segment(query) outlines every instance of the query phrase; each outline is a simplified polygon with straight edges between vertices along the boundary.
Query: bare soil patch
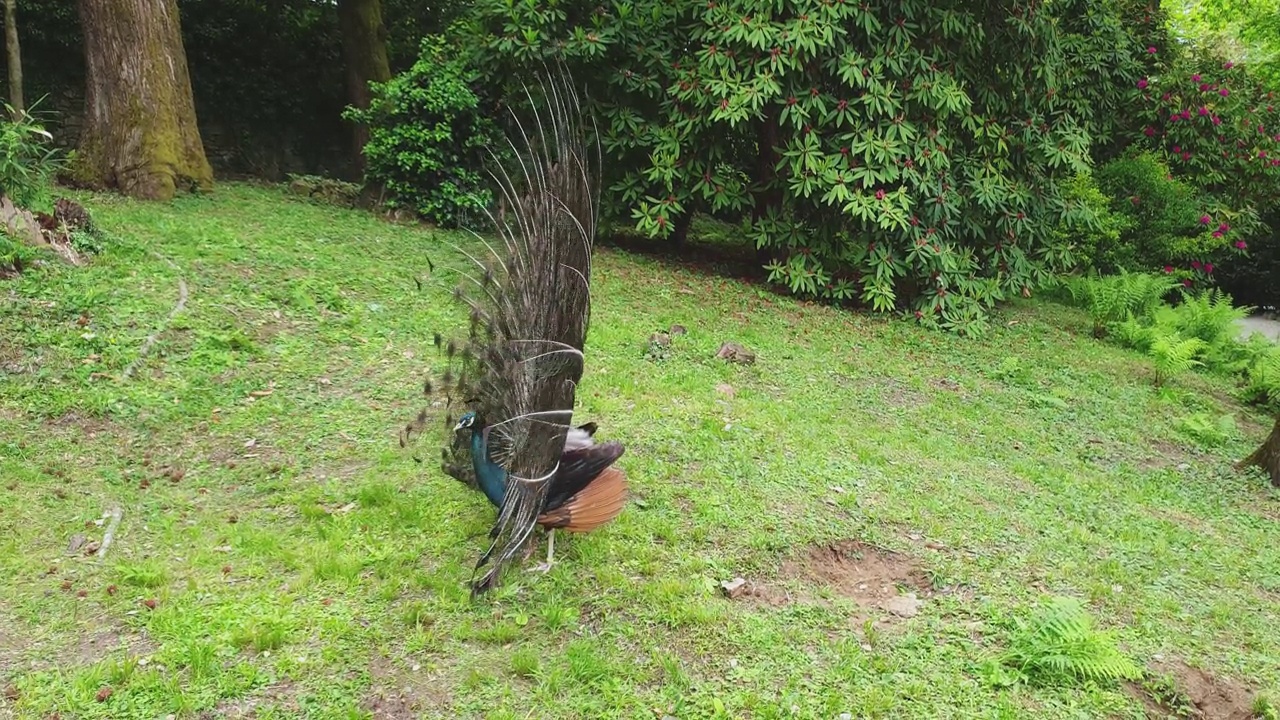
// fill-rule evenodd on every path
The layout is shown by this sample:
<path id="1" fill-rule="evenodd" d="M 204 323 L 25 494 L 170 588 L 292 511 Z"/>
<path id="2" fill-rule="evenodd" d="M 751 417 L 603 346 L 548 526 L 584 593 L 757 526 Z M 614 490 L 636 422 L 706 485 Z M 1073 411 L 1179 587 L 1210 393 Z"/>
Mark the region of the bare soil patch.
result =
<path id="1" fill-rule="evenodd" d="M 1183 462 L 1188 454 L 1185 449 L 1170 441 L 1158 438 L 1150 441 L 1149 446 L 1149 454 L 1138 462 L 1139 467 L 1145 470 L 1159 470 L 1177 466 Z"/>
<path id="2" fill-rule="evenodd" d="M 1194 718 L 1198 720 L 1253 720 L 1254 714 L 1255 692 L 1243 683 L 1215 675 L 1207 670 L 1193 667 L 1179 660 L 1152 664 L 1149 670 L 1154 676 L 1171 679 L 1172 689 L 1161 683 L 1145 687 L 1130 682 L 1126 686 L 1127 691 L 1142 702 L 1149 718 Z"/>
<path id="3" fill-rule="evenodd" d="M 371 657 L 369 670 L 372 683 L 362 702 L 362 707 L 376 718 L 382 720 L 414 720 L 429 712 L 433 714 L 447 710 L 452 702 L 449 683 L 442 682 L 439 677 L 415 677 L 408 671 L 397 666 L 391 659 L 376 653 Z"/>
<path id="4" fill-rule="evenodd" d="M 807 590 L 811 587 L 822 587 L 841 597 L 851 600 L 869 612 L 903 618 L 914 616 L 923 600 L 933 595 L 930 582 L 914 558 L 856 540 L 845 540 L 834 543 L 815 545 L 783 562 L 779 574 L 780 581 L 798 580 L 806 587 L 797 594 L 780 584 L 776 585 L 754 584 L 747 588 L 746 596 L 757 603 L 778 607 L 798 601 L 813 602 L 814 598 Z"/>

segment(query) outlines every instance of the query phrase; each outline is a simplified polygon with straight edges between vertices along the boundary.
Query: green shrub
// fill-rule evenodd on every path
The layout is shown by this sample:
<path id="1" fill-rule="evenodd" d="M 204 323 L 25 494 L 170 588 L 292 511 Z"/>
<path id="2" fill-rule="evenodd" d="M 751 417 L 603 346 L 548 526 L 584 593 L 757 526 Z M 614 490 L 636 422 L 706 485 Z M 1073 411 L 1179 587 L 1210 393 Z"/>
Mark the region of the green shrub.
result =
<path id="1" fill-rule="evenodd" d="M 1094 627 L 1091 617 L 1078 600 L 1064 597 L 1055 597 L 1043 603 L 1029 620 L 1018 622 L 1008 650 L 999 659 L 1015 672 L 1018 680 L 1045 685 L 1074 685 L 1083 682 L 1113 681 L 1119 679 L 1137 680 L 1142 674 L 1141 669 L 1119 650 L 1112 635 Z"/>
<path id="2" fill-rule="evenodd" d="M 4 103 L 4 115 L 0 122 L 0 196 L 7 196 L 20 208 L 45 211 L 51 209 L 52 199 L 51 193 L 56 174 L 63 166 L 61 154 L 52 144 L 52 136 L 30 112 L 16 118 L 12 107 Z"/>
<path id="3" fill-rule="evenodd" d="M 1055 234 L 1070 246 L 1084 269 L 1106 274 L 1121 269 L 1138 269 L 1131 263 L 1118 263 L 1116 255 L 1124 246 L 1122 238 L 1132 228 L 1135 221 L 1130 215 L 1113 210 L 1111 197 L 1100 189 L 1091 171 L 1077 174 L 1070 182 L 1063 185 L 1063 200 L 1066 208 Z"/>
<path id="4" fill-rule="evenodd" d="M 1071 296 L 1087 309 L 1093 323 L 1093 332 L 1096 337 L 1102 337 L 1115 326 L 1126 322 L 1130 317 L 1140 320 L 1151 316 L 1177 284 L 1174 280 L 1166 276 L 1122 271 L 1118 274 L 1102 276 L 1093 275 L 1074 278 L 1065 285 Z"/>
<path id="5" fill-rule="evenodd" d="M 389 206 L 409 208 L 431 221 L 450 228 L 463 223 L 466 214 L 486 207 L 492 197 L 483 173 L 488 148 L 500 147 L 496 125 L 483 113 L 478 95 L 472 90 L 477 78 L 465 55 L 436 35 L 422 40 L 420 56 L 410 69 L 386 82 L 372 84 L 374 98 L 368 110 L 348 109 L 345 117 L 368 125 L 370 135 L 364 150 L 367 182 L 383 186 L 390 196 Z"/>
<path id="6" fill-rule="evenodd" d="M 1164 386 L 1168 381 L 1204 364 L 1198 358 L 1208 345 L 1198 337 L 1185 338 L 1178 331 L 1164 333 L 1157 333 L 1152 340 L 1147 351 L 1153 362 L 1155 371 L 1154 382 L 1157 387 Z"/>
<path id="7" fill-rule="evenodd" d="M 1280 347 L 1271 346 L 1256 356 L 1245 372 L 1245 382 L 1240 397 L 1246 402 L 1280 409 Z"/>
<path id="8" fill-rule="evenodd" d="M 638 231 L 662 239 L 682 232 L 693 213 L 712 214 L 743 227 L 742 238 L 757 249 L 772 281 L 798 295 L 862 304 L 878 311 L 907 310 L 923 323 L 962 332 L 981 331 L 988 308 L 1007 298 L 1029 294 L 1075 262 L 1055 232 L 1064 209 L 1061 185 L 1086 168 L 1093 140 L 1113 127 L 1094 118 L 1131 101 L 1145 48 L 1113 3 L 1061 2 L 1012 6 L 992 0 L 941 4 L 918 0 L 883 3 L 727 0 L 695 4 L 639 0 L 600 10 L 599 3 L 575 0 L 553 4 L 476 0 L 468 27 L 488 84 L 501 88 L 527 78 L 528 71 L 563 58 L 595 103 L 611 183 L 606 212 L 633 220 Z"/>
<path id="9" fill-rule="evenodd" d="M 1191 185 L 1171 176 L 1168 166 L 1157 156 L 1147 151 L 1113 160 L 1098 169 L 1097 176 L 1100 189 L 1110 196 L 1111 211 L 1123 218 L 1114 242 L 1102 242 L 1092 248 L 1091 263 L 1098 271 L 1108 272 L 1122 269 L 1148 271 L 1164 268 L 1182 280 L 1205 274 L 1204 262 L 1227 248 L 1229 240 L 1210 221 L 1223 210 Z"/>
<path id="10" fill-rule="evenodd" d="M 1219 447 L 1225 444 L 1236 434 L 1237 428 L 1234 416 L 1227 414 L 1216 417 L 1203 413 L 1197 413 L 1181 419 L 1177 423 L 1178 430 L 1205 447 Z"/>

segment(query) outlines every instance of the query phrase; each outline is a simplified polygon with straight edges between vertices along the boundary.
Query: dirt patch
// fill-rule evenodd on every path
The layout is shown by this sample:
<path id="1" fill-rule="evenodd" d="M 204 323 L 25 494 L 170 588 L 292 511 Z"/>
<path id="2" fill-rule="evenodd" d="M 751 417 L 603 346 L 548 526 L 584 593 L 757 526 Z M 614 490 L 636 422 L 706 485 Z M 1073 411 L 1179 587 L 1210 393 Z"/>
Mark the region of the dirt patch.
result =
<path id="1" fill-rule="evenodd" d="M 1252 720 L 1254 716 L 1255 692 L 1245 685 L 1234 680 L 1217 676 L 1204 669 L 1192 667 L 1180 661 L 1153 664 L 1149 669 L 1151 679 L 1144 685 L 1126 683 L 1126 691 L 1141 702 L 1150 718 L 1195 718 L 1199 720 Z"/>
<path id="2" fill-rule="evenodd" d="M 777 607 L 799 601 L 812 602 L 816 600 L 808 590 L 814 586 L 828 589 L 836 595 L 853 601 L 866 610 L 896 618 L 914 617 L 922 601 L 933 595 L 930 582 L 915 560 L 907 556 L 855 540 L 846 540 L 835 543 L 815 545 L 785 561 L 780 568 L 778 584 L 752 584 L 745 592 L 746 597 L 760 604 Z M 782 584 L 796 579 L 805 587 L 797 593 Z"/>
<path id="3" fill-rule="evenodd" d="M 23 643 L 16 638 L 33 636 L 33 631 L 0 625 L 0 637 L 8 636 L 12 639 L 0 643 L 0 679 L 11 678 L 23 674 L 57 668 L 63 669 L 93 665 L 102 661 L 121 649 L 134 657 L 147 657 L 156 652 L 157 647 L 144 635 L 126 633 L 107 627 L 86 630 L 65 643 Z"/>
<path id="4" fill-rule="evenodd" d="M 453 701 L 448 689 L 450 685 L 437 675 L 423 674 L 419 677 L 409 669 L 397 666 L 391 659 L 375 653 L 371 658 L 369 670 L 372 681 L 370 688 L 364 697 L 361 706 L 375 718 L 389 720 L 411 720 L 448 709 Z"/>
<path id="5" fill-rule="evenodd" d="M 1187 454 L 1184 448 L 1168 440 L 1157 438 L 1151 440 L 1148 445 L 1148 454 L 1137 462 L 1142 470 L 1160 470 L 1175 467 L 1184 462 Z"/>
<path id="6" fill-rule="evenodd" d="M 92 439 L 99 434 L 111 432 L 115 427 L 111 420 L 103 418 L 72 411 L 46 421 L 47 426 L 62 429 L 76 429 Z"/>

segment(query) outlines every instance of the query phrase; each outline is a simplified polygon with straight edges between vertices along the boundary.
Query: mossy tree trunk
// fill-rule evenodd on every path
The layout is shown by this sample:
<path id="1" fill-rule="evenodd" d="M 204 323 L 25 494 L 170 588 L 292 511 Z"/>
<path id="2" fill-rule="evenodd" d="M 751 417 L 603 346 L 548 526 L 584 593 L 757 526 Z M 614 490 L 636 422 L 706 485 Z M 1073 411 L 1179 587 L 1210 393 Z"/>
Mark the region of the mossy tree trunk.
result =
<path id="1" fill-rule="evenodd" d="M 127 195 L 143 199 L 168 200 L 180 189 L 210 189 L 214 178 L 199 133 L 176 0 L 78 0 L 85 45 L 86 81 L 84 126 L 79 143 L 76 176 L 91 186 L 115 189 Z"/>
<path id="2" fill-rule="evenodd" d="M 386 47 L 387 32 L 383 20 L 380 0 L 338 0 L 338 11 L 350 104 L 361 109 L 368 108 L 372 98 L 369 82 L 386 82 L 391 76 Z M 363 176 L 364 164 L 363 149 L 369 138 L 368 128 L 356 122 L 353 128 L 353 157 L 359 172 Z"/>
<path id="3" fill-rule="evenodd" d="M 23 83 L 20 46 L 16 22 L 16 0 L 4 0 L 5 43 L 7 63 L 7 72 L 9 88 L 9 102 L 16 116 L 21 116 L 25 111 L 25 105 L 23 93 Z"/>
<path id="4" fill-rule="evenodd" d="M 1262 468 L 1267 472 L 1274 485 L 1280 486 L 1280 416 L 1277 417 L 1272 430 L 1262 445 L 1249 456 L 1239 463 L 1240 468 L 1255 466 Z"/>

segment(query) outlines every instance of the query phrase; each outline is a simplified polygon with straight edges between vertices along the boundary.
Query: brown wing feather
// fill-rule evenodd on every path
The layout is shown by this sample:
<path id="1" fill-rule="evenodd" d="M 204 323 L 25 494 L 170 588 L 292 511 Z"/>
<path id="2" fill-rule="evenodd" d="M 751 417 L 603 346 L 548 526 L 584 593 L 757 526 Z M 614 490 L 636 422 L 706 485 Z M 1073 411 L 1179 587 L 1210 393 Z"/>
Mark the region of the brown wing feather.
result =
<path id="1" fill-rule="evenodd" d="M 598 477 L 561 506 L 540 516 L 537 522 L 545 528 L 563 529 L 570 532 L 586 532 L 612 521 L 620 514 L 628 498 L 628 488 L 625 473 L 618 467 L 608 467 Z"/>

